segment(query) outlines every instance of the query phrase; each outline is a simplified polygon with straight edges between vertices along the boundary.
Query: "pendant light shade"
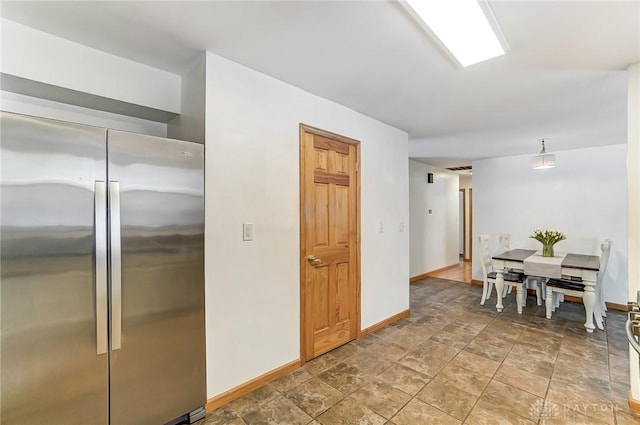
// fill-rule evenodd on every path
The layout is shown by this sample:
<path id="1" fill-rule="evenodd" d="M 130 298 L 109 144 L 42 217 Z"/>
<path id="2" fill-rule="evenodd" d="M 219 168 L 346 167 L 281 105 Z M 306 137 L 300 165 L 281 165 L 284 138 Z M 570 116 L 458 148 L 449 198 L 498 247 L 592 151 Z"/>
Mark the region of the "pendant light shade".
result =
<path id="1" fill-rule="evenodd" d="M 542 147 L 541 151 L 537 156 L 533 157 L 532 164 L 532 169 L 543 169 L 554 168 L 556 164 L 555 155 L 546 153 L 544 139 L 541 139 Z"/>

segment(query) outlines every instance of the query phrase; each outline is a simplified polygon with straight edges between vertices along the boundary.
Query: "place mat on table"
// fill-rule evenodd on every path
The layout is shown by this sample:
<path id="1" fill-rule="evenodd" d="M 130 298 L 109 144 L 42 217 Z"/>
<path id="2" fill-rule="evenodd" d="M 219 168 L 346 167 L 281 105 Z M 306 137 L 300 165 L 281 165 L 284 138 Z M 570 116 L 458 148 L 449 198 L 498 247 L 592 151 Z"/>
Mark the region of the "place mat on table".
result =
<path id="1" fill-rule="evenodd" d="M 541 251 L 536 251 L 536 253 L 524 259 L 524 271 L 525 275 L 534 276 L 539 276 L 560 279 L 561 277 L 561 268 L 563 260 L 565 259 L 566 253 L 555 253 L 554 257 L 543 257 Z"/>

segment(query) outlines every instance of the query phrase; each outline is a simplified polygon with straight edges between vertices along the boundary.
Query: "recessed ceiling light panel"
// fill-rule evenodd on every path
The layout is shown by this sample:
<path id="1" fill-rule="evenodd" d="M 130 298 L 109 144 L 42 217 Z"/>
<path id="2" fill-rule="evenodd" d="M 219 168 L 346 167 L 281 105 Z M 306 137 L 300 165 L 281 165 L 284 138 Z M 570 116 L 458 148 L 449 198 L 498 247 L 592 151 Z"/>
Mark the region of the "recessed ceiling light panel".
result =
<path id="1" fill-rule="evenodd" d="M 413 16 L 421 20 L 429 30 L 451 54 L 458 63 L 464 67 L 506 54 L 506 42 L 498 40 L 499 28 L 487 3 L 483 4 L 484 8 L 488 13 L 484 12 L 477 0 L 407 0 L 403 5 Z M 489 23 L 488 16 L 493 21 L 493 25 Z"/>

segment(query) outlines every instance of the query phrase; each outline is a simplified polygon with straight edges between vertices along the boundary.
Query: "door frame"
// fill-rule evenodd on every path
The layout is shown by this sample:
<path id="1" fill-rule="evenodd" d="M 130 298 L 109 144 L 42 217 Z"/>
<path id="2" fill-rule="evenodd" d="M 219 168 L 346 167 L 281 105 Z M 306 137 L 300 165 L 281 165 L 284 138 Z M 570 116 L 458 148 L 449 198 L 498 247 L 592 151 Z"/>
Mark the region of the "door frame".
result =
<path id="1" fill-rule="evenodd" d="M 473 239 L 473 203 L 472 188 L 469 188 L 469 245 L 469 257 L 465 261 L 473 262 L 473 244 L 474 240 Z"/>
<path id="2" fill-rule="evenodd" d="M 305 141 L 305 134 L 311 134 L 335 140 L 347 144 L 355 146 L 356 161 L 355 168 L 356 177 L 355 181 L 356 187 L 356 221 L 355 230 L 356 234 L 355 241 L 356 256 L 355 273 L 356 277 L 355 312 L 356 332 L 355 339 L 359 338 L 361 334 L 361 219 L 361 189 L 360 166 L 360 141 L 300 123 L 299 128 L 299 188 L 300 204 L 300 256 L 299 261 L 300 273 L 300 362 L 303 366 L 308 359 L 306 355 L 308 344 L 306 332 L 307 320 L 305 308 L 306 302 L 306 251 L 305 213 L 304 215 L 306 192 L 304 183 L 305 159 L 306 148 Z"/>
<path id="3" fill-rule="evenodd" d="M 462 215 L 459 219 L 462 223 L 462 239 L 463 243 L 462 250 L 462 259 L 463 261 L 467 260 L 467 230 L 466 221 L 467 217 L 466 206 L 466 192 L 465 188 L 460 188 L 458 193 L 462 195 Z"/>

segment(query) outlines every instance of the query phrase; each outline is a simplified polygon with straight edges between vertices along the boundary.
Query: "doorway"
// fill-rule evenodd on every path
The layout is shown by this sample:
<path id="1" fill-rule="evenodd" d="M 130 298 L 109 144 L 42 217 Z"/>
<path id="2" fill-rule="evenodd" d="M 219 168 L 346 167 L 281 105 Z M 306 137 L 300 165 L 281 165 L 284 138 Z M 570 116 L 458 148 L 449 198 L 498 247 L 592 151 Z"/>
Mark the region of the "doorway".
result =
<path id="1" fill-rule="evenodd" d="M 301 331 L 301 359 L 303 363 L 357 338 L 360 327 L 360 175 L 359 169 L 360 149 L 359 141 L 302 124 L 300 128 L 300 229 L 301 253 L 300 257 Z"/>

